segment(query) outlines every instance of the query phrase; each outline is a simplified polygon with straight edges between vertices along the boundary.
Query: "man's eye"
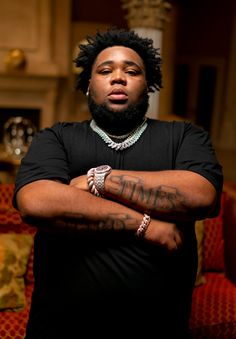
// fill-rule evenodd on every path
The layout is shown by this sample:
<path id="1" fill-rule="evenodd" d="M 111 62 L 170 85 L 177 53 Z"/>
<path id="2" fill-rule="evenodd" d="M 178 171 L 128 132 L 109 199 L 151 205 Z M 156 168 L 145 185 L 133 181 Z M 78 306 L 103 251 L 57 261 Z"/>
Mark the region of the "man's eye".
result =
<path id="1" fill-rule="evenodd" d="M 102 71 L 101 69 L 99 73 L 102 74 L 106 75 L 104 74 L 108 74 L 112 71 L 109 69 L 102 69 Z"/>
<path id="2" fill-rule="evenodd" d="M 134 76 L 138 74 L 139 73 L 135 70 L 127 70 L 126 73 L 132 76 Z"/>

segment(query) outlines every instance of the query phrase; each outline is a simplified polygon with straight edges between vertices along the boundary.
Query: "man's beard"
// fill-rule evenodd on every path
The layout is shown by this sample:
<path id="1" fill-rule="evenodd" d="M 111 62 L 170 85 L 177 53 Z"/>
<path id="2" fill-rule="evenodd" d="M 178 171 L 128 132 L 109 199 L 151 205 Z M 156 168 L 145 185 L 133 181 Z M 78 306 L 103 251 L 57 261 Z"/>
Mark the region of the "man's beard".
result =
<path id="1" fill-rule="evenodd" d="M 131 104 L 125 109 L 119 111 L 115 111 L 108 108 L 105 104 L 101 105 L 102 104 L 96 104 L 94 100 L 93 100 L 89 94 L 88 102 L 88 106 L 90 110 L 92 116 L 96 123 L 99 127 L 107 132 L 107 133 L 119 136 L 120 135 L 125 134 L 133 130 L 143 122 L 143 119 L 147 111 L 149 104 L 149 95 L 145 92 L 141 100 L 136 104 Z"/>

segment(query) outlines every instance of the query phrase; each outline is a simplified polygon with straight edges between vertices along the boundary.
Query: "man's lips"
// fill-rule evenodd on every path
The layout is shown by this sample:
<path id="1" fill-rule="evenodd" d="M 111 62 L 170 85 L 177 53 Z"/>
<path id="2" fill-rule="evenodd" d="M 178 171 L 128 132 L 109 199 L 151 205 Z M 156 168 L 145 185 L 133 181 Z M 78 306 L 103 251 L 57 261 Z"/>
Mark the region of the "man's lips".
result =
<path id="1" fill-rule="evenodd" d="M 109 100 L 116 101 L 123 101 L 128 99 L 128 95 L 127 94 L 124 90 L 120 89 L 113 89 L 108 95 Z"/>

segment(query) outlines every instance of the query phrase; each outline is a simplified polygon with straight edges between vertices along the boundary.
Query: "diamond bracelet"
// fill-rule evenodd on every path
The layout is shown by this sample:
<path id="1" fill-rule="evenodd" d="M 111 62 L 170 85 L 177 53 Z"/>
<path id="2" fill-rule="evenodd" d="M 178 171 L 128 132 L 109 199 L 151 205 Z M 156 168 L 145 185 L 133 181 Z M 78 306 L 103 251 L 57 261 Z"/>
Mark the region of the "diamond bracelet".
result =
<path id="1" fill-rule="evenodd" d="M 144 215 L 142 221 L 139 227 L 136 232 L 136 236 L 141 237 L 143 237 L 151 221 L 151 219 L 149 215 L 145 214 Z"/>

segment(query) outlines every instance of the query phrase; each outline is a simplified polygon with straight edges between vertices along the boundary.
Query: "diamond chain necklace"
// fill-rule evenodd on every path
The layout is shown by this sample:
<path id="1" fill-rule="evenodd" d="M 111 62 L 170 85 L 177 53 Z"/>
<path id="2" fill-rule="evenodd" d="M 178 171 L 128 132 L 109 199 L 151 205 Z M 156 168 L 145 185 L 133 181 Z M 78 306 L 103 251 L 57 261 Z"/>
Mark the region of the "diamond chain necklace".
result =
<path id="1" fill-rule="evenodd" d="M 95 132 L 99 135 L 108 146 L 109 147 L 117 151 L 121 151 L 127 148 L 128 148 L 138 141 L 141 136 L 145 130 L 147 126 L 147 118 L 145 118 L 141 125 L 137 127 L 134 131 L 132 131 L 124 141 L 118 143 L 113 141 L 106 132 L 101 129 L 96 123 L 93 119 L 92 121 L 91 119 L 90 126 L 93 130 Z M 118 137 L 114 136 L 112 137 L 116 138 Z"/>

